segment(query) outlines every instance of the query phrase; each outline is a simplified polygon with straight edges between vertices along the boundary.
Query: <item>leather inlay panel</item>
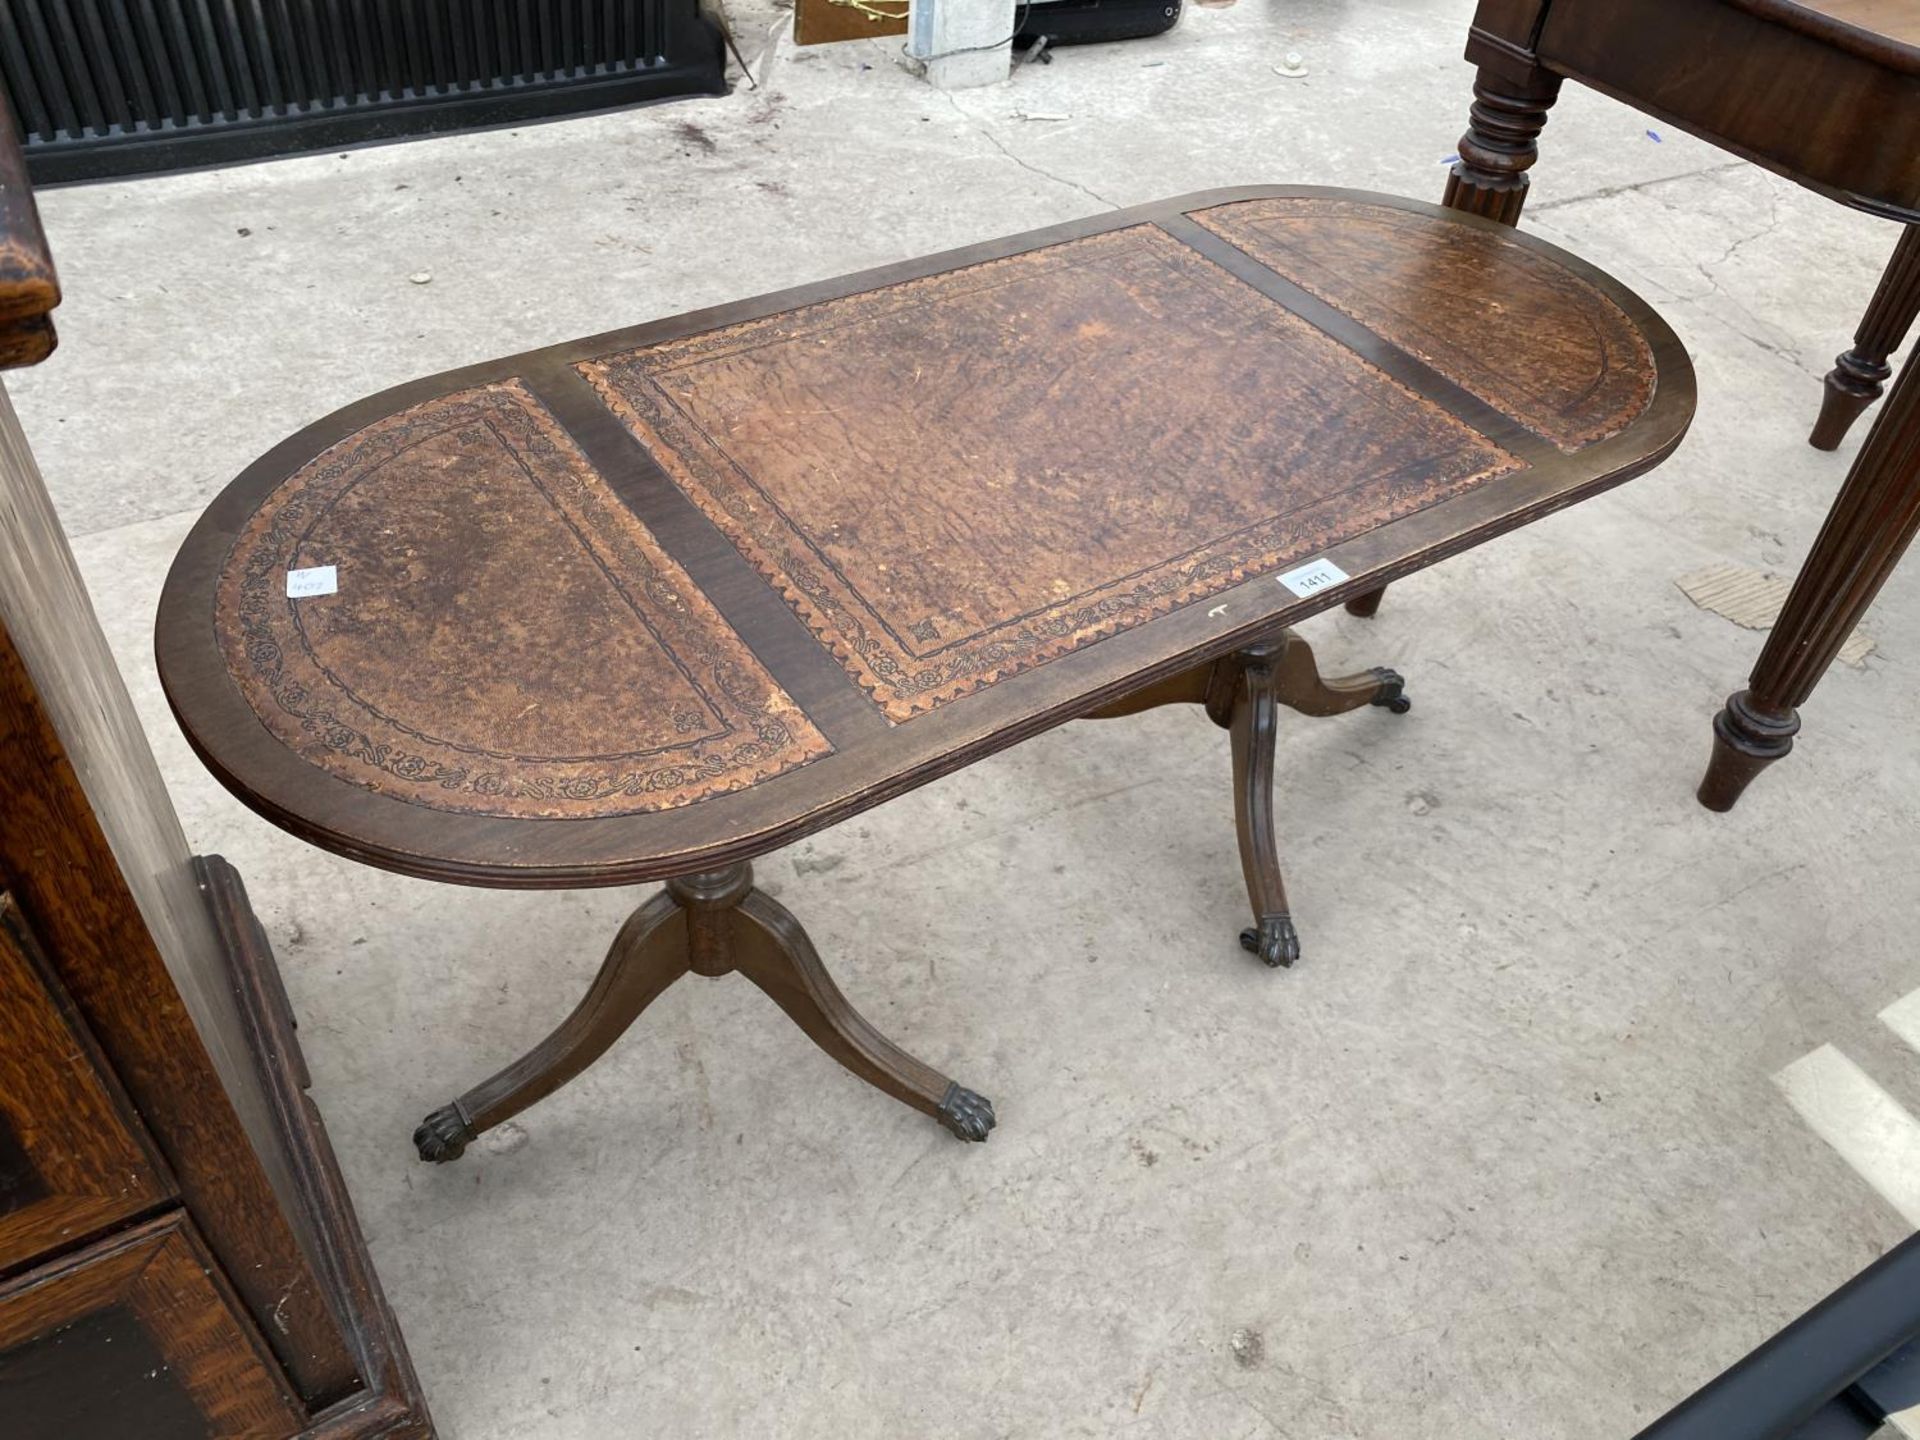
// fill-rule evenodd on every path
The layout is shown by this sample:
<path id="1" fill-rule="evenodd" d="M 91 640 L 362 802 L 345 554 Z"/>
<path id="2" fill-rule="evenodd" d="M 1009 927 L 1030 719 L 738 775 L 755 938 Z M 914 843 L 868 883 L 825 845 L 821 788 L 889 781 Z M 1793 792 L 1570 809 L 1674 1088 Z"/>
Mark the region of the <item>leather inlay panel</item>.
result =
<path id="1" fill-rule="evenodd" d="M 578 368 L 679 486 L 740 548 L 895 723 L 1443 500 L 1523 465 L 1516 457 L 1155 227 L 1133 226 L 579 364 Z"/>
<path id="2" fill-rule="evenodd" d="M 339 443 L 278 486 L 236 539 L 219 581 L 220 640 L 232 673 L 262 725 L 312 764 L 361 787 L 431 808 L 522 818 L 596 817 L 659 810 L 749 786 L 831 752 L 831 747 L 526 388 L 511 381 L 457 392 L 393 415 Z M 335 565 L 338 593 L 289 600 L 288 570 Z"/>
<path id="3" fill-rule="evenodd" d="M 1190 218 L 1570 454 L 1625 429 L 1645 410 L 1652 397 L 1656 367 L 1646 340 L 1622 310 L 1589 282 L 1509 237 L 1377 205 L 1334 199 L 1269 199 L 1240 202 L 1198 212 Z"/>

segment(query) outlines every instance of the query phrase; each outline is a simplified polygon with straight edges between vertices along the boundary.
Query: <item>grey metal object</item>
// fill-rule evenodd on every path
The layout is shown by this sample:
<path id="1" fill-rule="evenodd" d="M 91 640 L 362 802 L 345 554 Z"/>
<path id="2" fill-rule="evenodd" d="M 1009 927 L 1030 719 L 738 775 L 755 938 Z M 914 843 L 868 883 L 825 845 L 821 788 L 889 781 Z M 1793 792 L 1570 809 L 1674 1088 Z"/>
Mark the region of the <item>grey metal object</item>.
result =
<path id="1" fill-rule="evenodd" d="M 1891 1416 L 1920 1402 L 1920 1235 L 1907 1240 L 1644 1431 L 1635 1440 L 1867 1440 Z"/>

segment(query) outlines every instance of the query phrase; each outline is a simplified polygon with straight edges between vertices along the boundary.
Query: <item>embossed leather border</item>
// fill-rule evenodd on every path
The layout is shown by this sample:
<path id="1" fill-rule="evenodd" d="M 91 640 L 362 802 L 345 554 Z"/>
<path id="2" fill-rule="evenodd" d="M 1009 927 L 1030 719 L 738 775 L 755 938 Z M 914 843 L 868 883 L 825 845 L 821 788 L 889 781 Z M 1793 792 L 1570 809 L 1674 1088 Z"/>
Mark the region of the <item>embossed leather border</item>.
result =
<path id="1" fill-rule="evenodd" d="M 1338 199 L 1297 197 L 1242 201 L 1195 212 L 1189 218 L 1517 421 L 1568 454 L 1628 429 L 1652 400 L 1655 370 L 1651 351 L 1639 329 L 1608 296 L 1546 256 L 1502 236 L 1385 206 Z M 1387 291 L 1365 268 L 1376 260 L 1403 262 L 1416 258 L 1425 268 L 1412 292 L 1419 309 L 1397 309 L 1383 298 Z M 1520 309 L 1526 298 L 1514 281 L 1523 280 L 1566 304 L 1555 314 Z M 1591 365 L 1592 375 L 1555 393 L 1551 382 L 1556 361 Z M 1368 232 L 1381 229 L 1413 235 L 1413 243 L 1368 244 Z M 1338 265 L 1307 241 L 1346 247 Z M 1489 263 L 1507 269 L 1504 280 L 1491 280 L 1473 271 Z M 1502 375 L 1488 357 L 1513 358 L 1520 373 Z"/>
<path id="2" fill-rule="evenodd" d="M 430 808 L 512 818 L 585 818 L 640 813 L 685 805 L 752 785 L 832 752 L 832 748 L 645 527 L 615 496 L 535 396 L 511 380 L 441 397 L 385 419 L 336 445 L 294 474 L 260 505 L 235 542 L 219 579 L 219 639 L 231 673 L 262 725 L 309 762 L 352 784 Z M 630 753 L 562 758 L 529 756 L 456 744 L 376 709 L 325 668 L 308 646 L 283 580 L 303 535 L 332 501 L 371 470 L 423 440 L 478 423 L 523 465 L 536 493 L 554 506 L 657 643 L 704 699 L 711 713 L 681 742 Z M 581 663 L 591 665 L 593 636 L 580 635 Z"/>
<path id="3" fill-rule="evenodd" d="M 686 495 L 732 540 L 892 721 L 897 723 L 1256 576 L 1274 573 L 1339 541 L 1443 500 L 1525 464 L 1490 440 L 1161 230 L 1143 224 L 873 290 L 661 344 L 581 362 L 575 367 Z M 701 362 L 815 339 L 823 344 L 865 319 L 966 296 L 1046 269 L 1141 253 L 1246 322 L 1260 327 L 1290 353 L 1303 353 L 1329 383 L 1340 383 L 1366 406 L 1421 428 L 1429 443 L 1421 453 L 1384 464 L 1337 495 L 1288 509 L 1278 488 L 1274 515 L 1229 533 L 1175 537 L 1178 548 L 1164 560 L 971 634 L 933 641 L 910 617 L 890 616 L 860 593 L 824 550 L 674 393 L 689 388 Z"/>

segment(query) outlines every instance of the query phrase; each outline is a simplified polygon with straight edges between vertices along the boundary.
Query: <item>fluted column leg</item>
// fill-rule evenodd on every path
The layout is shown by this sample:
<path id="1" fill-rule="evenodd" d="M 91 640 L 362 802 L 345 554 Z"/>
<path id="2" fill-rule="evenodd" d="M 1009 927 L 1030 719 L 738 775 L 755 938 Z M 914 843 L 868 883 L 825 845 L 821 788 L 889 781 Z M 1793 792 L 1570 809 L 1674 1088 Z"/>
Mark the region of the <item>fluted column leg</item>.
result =
<path id="1" fill-rule="evenodd" d="M 1853 340 L 1853 347 L 1836 358 L 1835 368 L 1826 375 L 1822 407 L 1809 441 L 1816 449 L 1835 450 L 1864 409 L 1880 396 L 1891 373 L 1887 358 L 1902 344 L 1920 307 L 1920 227 L 1905 228 Z"/>
<path id="2" fill-rule="evenodd" d="M 1744 690 L 1735 693 L 1715 720 L 1713 755 L 1697 796 L 1703 805 L 1718 812 L 1731 809 L 1753 777 L 1790 751 L 1799 726 L 1798 707 L 1806 701 L 1920 528 L 1920 383 L 1911 364 L 1901 372 L 1806 560 Z"/>

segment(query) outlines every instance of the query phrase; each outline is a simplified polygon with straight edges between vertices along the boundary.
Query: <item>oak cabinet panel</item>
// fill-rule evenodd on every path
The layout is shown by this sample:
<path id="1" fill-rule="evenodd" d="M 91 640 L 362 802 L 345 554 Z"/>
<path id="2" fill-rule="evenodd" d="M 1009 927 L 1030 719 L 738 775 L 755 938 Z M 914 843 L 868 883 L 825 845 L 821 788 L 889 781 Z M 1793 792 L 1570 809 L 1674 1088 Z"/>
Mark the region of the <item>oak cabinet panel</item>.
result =
<path id="1" fill-rule="evenodd" d="M 145 1440 L 219 1440 L 295 1433 L 303 1422 L 252 1326 L 235 1303 L 187 1219 L 176 1211 L 0 1286 L 0 1395 L 5 1395 L 5 1440 L 72 1440 L 76 1436 L 141 1436 Z"/>
<path id="2" fill-rule="evenodd" d="M 0 891 L 0 1273 L 102 1231 L 171 1197 L 172 1187 L 151 1152 L 123 1095 L 60 989 L 11 895 Z"/>

